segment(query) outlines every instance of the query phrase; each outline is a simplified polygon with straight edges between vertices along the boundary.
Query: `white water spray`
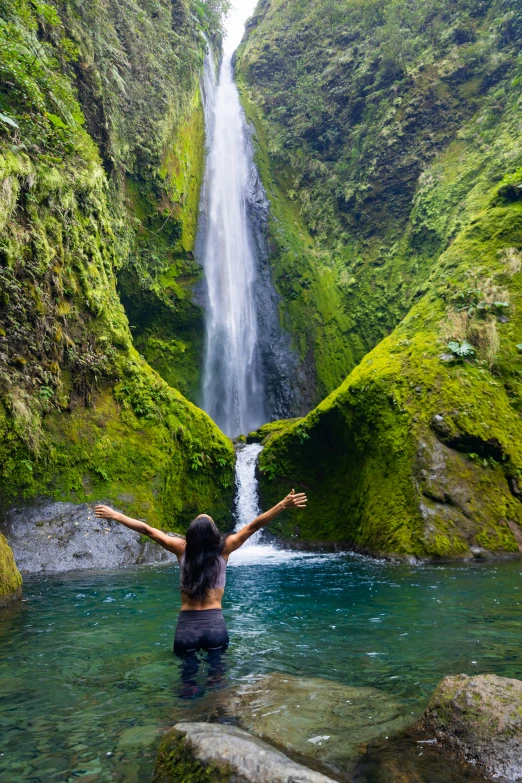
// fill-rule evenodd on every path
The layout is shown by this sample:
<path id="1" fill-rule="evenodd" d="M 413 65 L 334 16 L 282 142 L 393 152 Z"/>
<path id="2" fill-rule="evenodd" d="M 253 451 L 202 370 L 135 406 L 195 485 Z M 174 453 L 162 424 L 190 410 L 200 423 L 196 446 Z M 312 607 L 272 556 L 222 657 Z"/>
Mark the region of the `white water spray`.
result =
<path id="1" fill-rule="evenodd" d="M 236 457 L 236 531 L 250 522 L 261 513 L 259 505 L 258 490 L 258 484 L 256 476 L 256 469 L 258 457 L 263 447 L 259 444 L 250 444 L 238 449 Z M 249 545 L 257 543 L 262 532 L 258 531 L 249 541 Z"/>
<path id="2" fill-rule="evenodd" d="M 237 451 L 235 478 L 236 484 L 236 531 L 252 521 L 261 513 L 258 494 L 258 484 L 256 476 L 256 468 L 259 455 L 263 448 L 260 444 L 250 444 L 245 446 L 240 446 Z M 241 565 L 265 562 L 285 562 L 302 559 L 307 556 L 302 553 L 278 548 L 272 544 L 262 544 L 262 531 L 258 531 L 238 550 L 230 556 L 229 565 Z"/>
<path id="3" fill-rule="evenodd" d="M 206 344 L 203 375 L 203 407 L 226 434 L 232 437 L 259 427 L 266 419 L 264 400 L 264 384 L 259 351 L 258 328 L 254 292 L 257 276 L 257 267 L 248 214 L 248 199 L 253 163 L 246 125 L 233 75 L 230 55 L 223 59 L 215 95 L 207 81 L 213 72 L 210 54 L 204 73 L 203 89 L 205 102 L 208 151 L 202 206 L 205 240 L 202 254 L 208 293 L 206 320 Z"/>

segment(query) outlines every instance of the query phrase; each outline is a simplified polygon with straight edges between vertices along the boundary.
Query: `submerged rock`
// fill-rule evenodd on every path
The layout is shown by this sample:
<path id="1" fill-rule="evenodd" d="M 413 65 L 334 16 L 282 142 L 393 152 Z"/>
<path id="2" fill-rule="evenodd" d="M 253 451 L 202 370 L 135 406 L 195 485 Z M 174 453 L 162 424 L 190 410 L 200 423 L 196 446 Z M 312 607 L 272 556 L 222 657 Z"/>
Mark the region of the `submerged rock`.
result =
<path id="1" fill-rule="evenodd" d="M 462 674 L 444 678 L 434 693 L 420 723 L 421 727 L 473 763 L 480 765 L 495 777 L 505 777 L 514 781 L 522 781 L 522 681 L 490 675 L 469 676 Z"/>
<path id="2" fill-rule="evenodd" d="M 231 694 L 226 694 L 220 708 L 225 715 L 237 719 L 244 728 L 267 740 L 275 742 L 286 750 L 327 763 L 355 758 L 360 752 L 360 745 L 378 737 L 394 733 L 409 723 L 411 719 L 403 713 L 401 707 L 392 696 L 371 687 L 352 687 L 328 680 L 316 678 L 300 678 L 280 673 L 273 673 L 258 679 L 252 680 Z"/>
<path id="3" fill-rule="evenodd" d="M 153 783 L 177 783 L 181 780 L 192 783 L 203 781 L 214 783 L 334 783 L 331 779 L 293 761 L 282 753 L 242 730 L 231 726 L 206 723 L 180 723 L 165 737 L 158 754 Z"/>
<path id="4" fill-rule="evenodd" d="M 51 572 L 99 568 L 111 568 L 146 563 L 158 563 L 172 561 L 175 557 L 150 540 L 142 541 L 139 535 L 115 521 L 96 519 L 92 508 L 86 504 L 77 505 L 63 502 L 49 502 L 29 507 L 16 507 L 7 512 L 2 525 L 21 572 Z"/>

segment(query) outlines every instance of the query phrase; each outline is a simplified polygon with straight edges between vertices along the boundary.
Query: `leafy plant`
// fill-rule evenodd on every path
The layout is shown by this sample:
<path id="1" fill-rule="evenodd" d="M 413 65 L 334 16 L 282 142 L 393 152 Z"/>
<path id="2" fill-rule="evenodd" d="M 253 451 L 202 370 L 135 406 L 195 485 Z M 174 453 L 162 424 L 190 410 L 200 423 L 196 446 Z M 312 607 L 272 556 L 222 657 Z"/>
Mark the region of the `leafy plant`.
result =
<path id="1" fill-rule="evenodd" d="M 19 126 L 17 122 L 6 114 L 0 112 L 0 121 L 17 129 Z"/>
<path id="2" fill-rule="evenodd" d="M 54 395 L 54 389 L 48 386 L 44 385 L 40 386 L 40 390 L 39 394 L 40 398 L 48 400 L 52 398 Z"/>
<path id="3" fill-rule="evenodd" d="M 471 344 L 468 341 L 464 340 L 462 342 L 454 341 L 450 341 L 447 346 L 450 351 L 458 358 L 464 358 L 471 357 L 475 355 L 475 350 Z"/>
<path id="4" fill-rule="evenodd" d="M 274 480 L 276 473 L 276 468 L 275 464 L 268 463 L 262 466 L 260 466 L 260 470 L 263 474 L 267 476 L 270 481 Z"/>
<path id="5" fill-rule="evenodd" d="M 310 439 L 310 435 L 309 434 L 303 426 L 299 426 L 296 430 L 296 433 L 300 443 L 303 444 Z"/>

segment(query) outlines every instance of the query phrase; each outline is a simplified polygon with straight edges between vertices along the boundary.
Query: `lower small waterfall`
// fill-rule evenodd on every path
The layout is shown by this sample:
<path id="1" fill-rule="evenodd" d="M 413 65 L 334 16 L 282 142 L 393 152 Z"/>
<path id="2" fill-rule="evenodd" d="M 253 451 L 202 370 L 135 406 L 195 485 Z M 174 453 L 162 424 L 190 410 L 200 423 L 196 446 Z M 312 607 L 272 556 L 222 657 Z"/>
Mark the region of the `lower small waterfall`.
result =
<path id="1" fill-rule="evenodd" d="M 257 460 L 263 447 L 258 443 L 238 447 L 236 458 L 236 531 L 250 522 L 261 513 L 259 505 L 258 486 L 256 475 Z M 258 544 L 261 534 L 261 530 L 249 540 L 248 545 Z"/>
<path id="2" fill-rule="evenodd" d="M 236 531 L 251 522 L 265 509 L 260 508 L 257 477 L 256 473 L 258 458 L 263 449 L 262 445 L 256 443 L 237 446 L 235 475 L 236 493 L 235 501 L 236 515 Z M 258 531 L 238 550 L 230 556 L 230 566 L 257 563 L 265 561 L 276 562 L 287 562 L 291 560 L 302 560 L 310 557 L 310 555 L 295 551 L 286 550 L 271 543 L 263 543 L 263 531 Z"/>

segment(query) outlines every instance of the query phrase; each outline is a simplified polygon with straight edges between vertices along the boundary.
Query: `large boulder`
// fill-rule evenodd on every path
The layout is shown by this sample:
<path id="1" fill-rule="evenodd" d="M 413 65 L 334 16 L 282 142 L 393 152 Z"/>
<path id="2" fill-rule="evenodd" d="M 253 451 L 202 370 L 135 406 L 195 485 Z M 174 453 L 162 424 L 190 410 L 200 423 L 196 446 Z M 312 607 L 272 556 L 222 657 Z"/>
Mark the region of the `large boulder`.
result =
<path id="1" fill-rule="evenodd" d="M 361 745 L 377 738 L 396 733 L 411 721 L 394 698 L 380 690 L 369 687 L 355 687 L 320 678 L 303 678 L 277 672 L 258 678 L 253 678 L 236 690 L 224 693 L 219 709 L 221 716 L 237 721 L 242 727 L 267 740 L 276 743 L 288 752 L 315 759 L 321 763 L 330 764 L 343 763 L 360 755 Z"/>
<path id="2" fill-rule="evenodd" d="M 158 754 L 153 783 L 199 783 L 203 781 L 210 783 L 332 783 L 331 779 L 293 761 L 282 753 L 234 726 L 208 723 L 178 723 L 163 741 Z"/>
<path id="3" fill-rule="evenodd" d="M 463 674 L 444 678 L 435 691 L 419 725 L 426 731 L 473 763 L 480 765 L 495 777 L 505 777 L 514 781 L 522 781 L 522 681 L 500 677 L 492 674 L 472 677 Z"/>
<path id="4" fill-rule="evenodd" d="M 4 536 L 0 534 L 0 609 L 11 604 L 21 597 L 22 579 L 16 565 L 13 553 Z"/>

